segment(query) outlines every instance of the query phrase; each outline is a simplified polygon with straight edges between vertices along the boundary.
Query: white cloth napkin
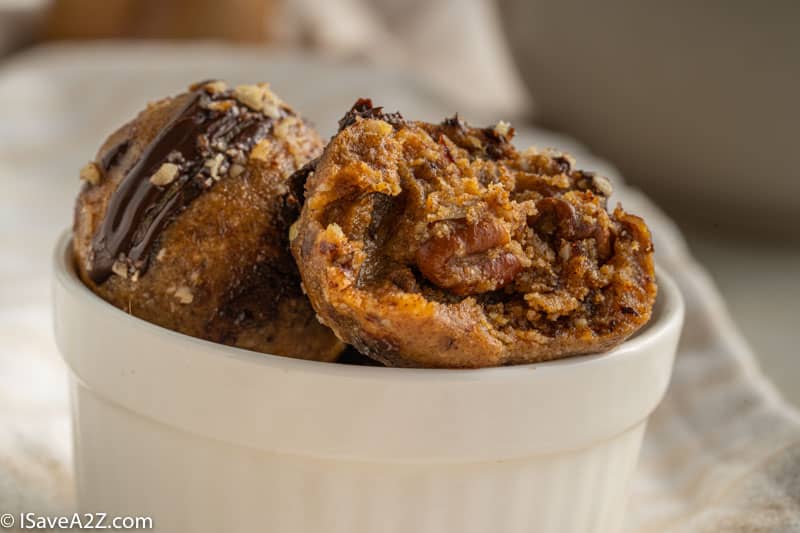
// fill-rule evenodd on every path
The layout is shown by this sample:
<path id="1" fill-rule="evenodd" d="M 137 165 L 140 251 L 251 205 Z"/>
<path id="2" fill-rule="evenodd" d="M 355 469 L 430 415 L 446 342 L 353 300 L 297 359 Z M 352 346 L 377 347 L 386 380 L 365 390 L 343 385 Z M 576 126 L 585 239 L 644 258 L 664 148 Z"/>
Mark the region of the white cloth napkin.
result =
<path id="1" fill-rule="evenodd" d="M 69 414 L 65 372 L 52 339 L 49 290 L 51 253 L 57 234 L 70 224 L 79 168 L 91 158 L 105 135 L 139 110 L 145 102 L 180 90 L 190 81 L 219 76 L 235 81 L 271 80 L 276 91 L 314 120 L 326 136 L 333 131 L 336 121 L 357 96 L 368 96 L 411 117 L 436 120 L 455 111 L 414 80 L 392 72 L 313 61 L 305 57 L 207 45 L 122 45 L 100 48 L 84 46 L 40 48 L 0 67 L 0 358 L 0 512 L 64 513 L 73 509 Z M 594 158 L 572 140 L 542 131 L 522 128 L 517 145 L 555 146 L 575 153 L 581 166 L 596 169 L 613 178 L 626 209 L 644 216 L 655 233 L 657 260 L 676 278 L 687 301 L 687 318 L 671 385 L 661 406 L 651 419 L 631 497 L 627 525 L 630 532 L 800 531 L 800 416 L 783 401 L 758 370 L 753 355 L 732 324 L 721 299 L 707 275 L 692 259 L 676 226 L 641 194 L 624 186 L 612 167 Z"/>

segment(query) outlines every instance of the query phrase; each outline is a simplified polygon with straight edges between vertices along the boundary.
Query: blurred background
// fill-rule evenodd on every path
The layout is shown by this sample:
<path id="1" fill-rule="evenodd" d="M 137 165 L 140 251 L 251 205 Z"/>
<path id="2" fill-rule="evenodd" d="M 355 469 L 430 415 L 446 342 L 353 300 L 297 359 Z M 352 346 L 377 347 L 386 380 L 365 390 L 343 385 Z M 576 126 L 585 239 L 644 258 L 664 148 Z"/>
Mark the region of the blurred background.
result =
<path id="1" fill-rule="evenodd" d="M 523 132 L 522 138 L 590 153 L 609 163 L 608 172 L 648 195 L 679 225 L 696 259 L 710 270 L 736 322 L 753 347 L 765 370 L 789 399 L 800 405 L 800 166 L 794 161 L 800 136 L 800 2 L 735 0 L 649 2 L 546 0 L 231 0 L 226 2 L 178 0 L 0 0 L 0 178 L 7 202 L 29 207 L 41 225 L 48 254 L 53 232 L 68 226 L 79 166 L 91 157 L 105 135 L 151 100 L 178 91 L 196 78 L 229 77 L 236 81 L 270 80 L 279 94 L 307 113 L 327 136 L 355 96 L 370 96 L 413 117 L 434 120 L 457 111 L 475 124 L 509 120 Z M 33 176 L 54 181 L 46 199 L 31 183 Z M 32 220 L 4 220 L 4 228 L 31 230 Z M 26 298 L 22 292 L 4 298 Z"/>

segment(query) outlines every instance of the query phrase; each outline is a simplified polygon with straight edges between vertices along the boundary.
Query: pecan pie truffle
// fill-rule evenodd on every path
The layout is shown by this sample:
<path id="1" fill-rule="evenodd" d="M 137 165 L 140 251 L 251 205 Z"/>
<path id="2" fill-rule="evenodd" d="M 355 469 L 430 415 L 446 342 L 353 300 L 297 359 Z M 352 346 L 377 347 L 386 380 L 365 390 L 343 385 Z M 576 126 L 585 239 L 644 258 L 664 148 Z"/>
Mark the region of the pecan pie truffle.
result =
<path id="1" fill-rule="evenodd" d="M 219 80 L 193 85 L 188 92 L 156 102 L 110 136 L 94 160 L 80 171 L 85 183 L 78 198 L 74 218 L 74 253 L 79 274 L 84 283 L 102 298 L 130 314 L 181 333 L 266 353 L 321 360 L 334 360 L 344 347 L 331 331 L 319 323 L 301 288 L 297 270 L 288 248 L 288 230 L 300 207 L 289 177 L 323 149 L 316 131 L 264 85 L 243 85 L 231 89 Z"/>
<path id="2" fill-rule="evenodd" d="M 341 121 L 339 133 L 331 140 L 306 183 L 305 203 L 299 220 L 291 229 L 292 248 L 305 289 L 321 320 L 342 339 L 373 359 L 396 366 L 470 368 L 544 361 L 568 356 L 608 350 L 630 336 L 649 320 L 656 293 L 651 236 L 643 220 L 618 207 L 610 214 L 605 206 L 612 189 L 607 179 L 575 168 L 569 155 L 531 149 L 519 153 L 510 142 L 514 130 L 502 122 L 493 128 L 470 128 L 456 116 L 438 125 L 407 121 L 397 114 L 386 114 L 362 98 Z"/>

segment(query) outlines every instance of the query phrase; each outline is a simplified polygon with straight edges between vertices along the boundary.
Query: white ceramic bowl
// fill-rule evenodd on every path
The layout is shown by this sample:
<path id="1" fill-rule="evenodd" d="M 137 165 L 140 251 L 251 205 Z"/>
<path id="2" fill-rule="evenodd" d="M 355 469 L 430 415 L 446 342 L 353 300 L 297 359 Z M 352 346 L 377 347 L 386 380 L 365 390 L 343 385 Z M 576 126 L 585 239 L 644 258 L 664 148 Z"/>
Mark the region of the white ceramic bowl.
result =
<path id="1" fill-rule="evenodd" d="M 55 259 L 55 324 L 57 343 L 71 371 L 76 468 L 80 510 L 152 517 L 157 530 L 173 533 L 195 532 L 364 533 L 612 532 L 620 530 L 629 482 L 635 467 L 646 421 L 666 390 L 683 318 L 683 303 L 675 284 L 659 271 L 659 295 L 652 321 L 641 333 L 610 353 L 532 365 L 475 370 L 399 369 L 340 365 L 269 356 L 199 340 L 155 326 L 117 310 L 84 287 L 73 270 L 68 233 L 57 244 Z"/>

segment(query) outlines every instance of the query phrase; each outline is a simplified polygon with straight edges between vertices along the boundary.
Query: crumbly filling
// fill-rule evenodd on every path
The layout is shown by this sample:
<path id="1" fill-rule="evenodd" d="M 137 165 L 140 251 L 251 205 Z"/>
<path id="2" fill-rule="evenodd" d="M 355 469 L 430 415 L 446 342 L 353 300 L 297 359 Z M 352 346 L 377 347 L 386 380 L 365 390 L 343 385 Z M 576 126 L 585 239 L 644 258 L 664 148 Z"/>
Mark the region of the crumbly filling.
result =
<path id="1" fill-rule="evenodd" d="M 633 323 L 648 315 L 653 296 L 642 287 L 651 281 L 640 259 L 653 250 L 647 229 L 642 220 L 618 208 L 611 214 L 605 208 L 611 189 L 608 179 L 573 168 L 574 163 L 568 155 L 536 150 L 517 152 L 509 142 L 514 130 L 506 124 L 481 130 L 469 128 L 456 117 L 438 125 L 418 123 L 391 124 L 378 118 L 357 118 L 359 139 L 349 145 L 358 148 L 362 167 L 342 167 L 337 190 L 316 195 L 315 201 L 325 203 L 323 226 L 336 223 L 349 241 L 362 243 L 364 254 L 357 276 L 357 287 L 378 295 L 396 292 L 417 293 L 434 302 L 453 303 L 468 299 L 481 308 L 499 340 L 510 343 L 520 338 L 534 341 L 540 336 L 592 337 L 613 332 L 627 318 Z"/>

